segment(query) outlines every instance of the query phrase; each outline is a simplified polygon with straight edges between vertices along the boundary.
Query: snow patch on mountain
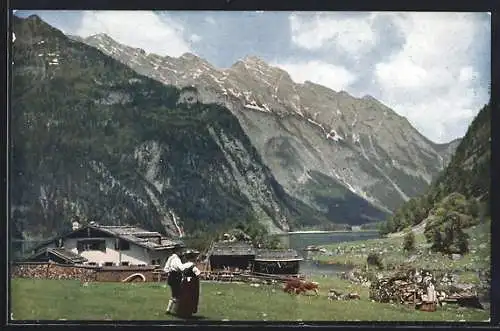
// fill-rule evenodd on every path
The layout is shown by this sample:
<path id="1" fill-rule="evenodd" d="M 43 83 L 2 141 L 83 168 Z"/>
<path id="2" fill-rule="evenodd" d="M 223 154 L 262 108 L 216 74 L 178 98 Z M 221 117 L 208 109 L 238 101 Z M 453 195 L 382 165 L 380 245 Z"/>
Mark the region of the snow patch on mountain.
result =
<path id="1" fill-rule="evenodd" d="M 344 138 L 339 135 L 333 128 L 326 136 L 327 139 L 329 139 L 333 140 L 337 142 L 340 140 L 344 140 Z"/>

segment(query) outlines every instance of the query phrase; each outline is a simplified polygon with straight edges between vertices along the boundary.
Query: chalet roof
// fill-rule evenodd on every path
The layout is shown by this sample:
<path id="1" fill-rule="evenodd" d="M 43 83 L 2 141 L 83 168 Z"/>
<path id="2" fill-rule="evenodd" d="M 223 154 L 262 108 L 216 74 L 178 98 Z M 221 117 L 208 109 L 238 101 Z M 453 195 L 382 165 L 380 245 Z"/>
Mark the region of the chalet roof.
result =
<path id="1" fill-rule="evenodd" d="M 212 245 L 212 247 L 210 251 L 210 255 L 255 255 L 255 250 L 251 244 L 244 242 L 217 242 Z"/>
<path id="2" fill-rule="evenodd" d="M 102 231 L 116 237 L 133 243 L 148 249 L 155 250 L 159 250 L 170 249 L 176 246 L 184 246 L 181 242 L 175 241 L 165 238 L 158 232 L 153 232 L 149 231 L 133 226 L 113 226 L 93 225 L 88 226 L 99 231 Z M 160 237 L 160 244 L 150 241 L 146 239 L 151 237 Z"/>
<path id="3" fill-rule="evenodd" d="M 299 261 L 304 259 L 300 256 L 296 250 L 290 249 L 282 250 L 258 249 L 256 253 L 255 261 Z"/>
<path id="4" fill-rule="evenodd" d="M 93 225 L 88 226 L 104 232 L 105 232 L 111 235 L 149 249 L 156 250 L 170 249 L 176 246 L 184 246 L 182 242 L 169 239 L 164 237 L 158 232 L 147 231 L 147 230 L 138 227 L 132 226 L 113 226 Z M 152 237 L 160 237 L 160 244 L 152 242 L 147 239 Z"/>
<path id="5" fill-rule="evenodd" d="M 87 259 L 79 255 L 67 250 L 63 248 L 46 248 L 43 250 L 39 251 L 32 255 L 26 258 L 25 260 L 31 260 L 41 256 L 45 254 L 52 255 L 53 255 L 69 263 L 73 264 L 82 263 L 87 261 Z"/>
<path id="6" fill-rule="evenodd" d="M 96 225 L 90 225 L 94 227 L 105 230 L 116 235 L 133 235 L 139 237 L 159 237 L 163 236 L 158 232 L 154 231 L 148 231 L 144 229 L 134 226 L 116 226 Z"/>
<path id="7" fill-rule="evenodd" d="M 181 241 L 177 241 L 164 237 L 158 232 L 149 231 L 135 226 L 109 226 L 94 224 L 84 226 L 81 228 L 74 230 L 45 241 L 33 249 L 33 250 L 37 251 L 44 248 L 48 244 L 55 242 L 61 238 L 65 238 L 67 237 L 89 229 L 106 234 L 110 236 L 122 239 L 132 243 L 150 250 L 160 250 L 171 249 L 177 246 L 184 247 L 184 245 Z M 160 244 L 147 240 L 151 237 L 160 237 Z"/>

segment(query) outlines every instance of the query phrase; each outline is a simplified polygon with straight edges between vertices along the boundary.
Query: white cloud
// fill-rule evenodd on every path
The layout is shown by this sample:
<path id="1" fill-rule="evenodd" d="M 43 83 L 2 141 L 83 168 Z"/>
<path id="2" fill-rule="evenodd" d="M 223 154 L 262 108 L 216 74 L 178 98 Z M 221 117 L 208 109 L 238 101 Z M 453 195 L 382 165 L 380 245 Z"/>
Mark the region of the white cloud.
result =
<path id="1" fill-rule="evenodd" d="M 374 73 L 379 90 L 379 98 L 408 119 L 421 132 L 430 139 L 437 142 L 445 142 L 465 133 L 467 126 L 480 108 L 487 102 L 488 96 L 487 86 L 480 86 L 478 79 L 479 73 L 471 66 L 472 60 L 469 50 L 473 45 L 475 34 L 479 26 L 473 19 L 474 14 L 462 13 L 406 13 L 393 16 L 395 25 L 402 30 L 406 38 L 406 42 L 401 51 L 395 54 L 386 62 L 376 64 Z"/>
<path id="2" fill-rule="evenodd" d="M 377 42 L 377 38 L 373 31 L 372 24 L 375 15 L 371 15 L 367 18 L 362 19 L 355 17 L 338 17 L 339 13 L 331 14 L 324 14 L 320 13 L 313 16 L 293 14 L 288 17 L 291 25 L 292 41 L 300 47 L 311 50 L 315 50 L 323 48 L 339 47 L 350 55 L 358 57 L 363 53 L 369 52 L 373 48 Z"/>
<path id="3" fill-rule="evenodd" d="M 326 86 L 337 91 L 345 89 L 356 80 L 356 76 L 345 68 L 324 62 L 320 61 L 309 61 L 307 62 L 293 62 L 273 63 L 272 65 L 281 68 L 289 73 L 294 81 L 298 83 L 302 83 L 307 80 L 319 84 Z"/>
<path id="4" fill-rule="evenodd" d="M 190 42 L 192 43 L 196 43 L 201 41 L 202 39 L 202 37 L 196 34 L 192 34 L 189 39 Z"/>
<path id="5" fill-rule="evenodd" d="M 204 18 L 205 22 L 206 22 L 212 25 L 215 25 L 216 23 L 215 19 L 211 16 L 207 16 L 206 18 L 205 16 L 205 20 Z"/>
<path id="6" fill-rule="evenodd" d="M 466 82 L 474 80 L 478 75 L 478 73 L 474 71 L 474 70 L 471 66 L 467 66 L 460 69 L 459 80 L 461 82 Z"/>
<path id="7" fill-rule="evenodd" d="M 368 53 L 383 45 L 378 38 L 383 35 L 374 22 L 391 22 L 394 28 L 402 32 L 405 41 L 401 48 L 383 62 L 368 64 L 364 67 L 372 67 L 374 79 L 370 87 L 363 84 L 349 93 L 374 95 L 410 121 L 421 132 L 433 141 L 445 142 L 464 134 L 467 127 L 474 115 L 488 99 L 487 87 L 480 85 L 480 74 L 474 66 L 471 47 L 475 47 L 474 43 L 478 29 L 489 29 L 489 22 L 477 20 L 479 13 L 402 13 L 380 12 L 367 15 L 345 15 L 341 13 L 319 13 L 314 15 L 298 13 L 289 14 L 292 43 L 311 52 L 329 50 L 335 48 L 358 60 L 362 57 L 364 62 L 370 61 Z M 302 80 L 310 80 L 330 87 L 335 86 L 347 87 L 353 82 L 356 75 L 355 68 L 344 68 L 344 73 L 332 78 L 325 69 L 329 64 L 323 62 L 321 65 L 304 65 L 288 66 L 287 70 L 296 72 L 292 76 L 298 77 Z"/>
<path id="8" fill-rule="evenodd" d="M 183 36 L 184 28 L 175 22 L 164 17 L 161 17 L 150 11 L 86 11 L 82 13 L 82 20 L 80 26 L 75 33 L 83 37 L 99 33 L 106 33 L 119 42 L 134 47 L 142 48 L 149 53 L 155 53 L 161 55 L 167 55 L 176 57 L 188 52 L 192 52 L 189 45 L 189 41 L 185 40 Z"/>

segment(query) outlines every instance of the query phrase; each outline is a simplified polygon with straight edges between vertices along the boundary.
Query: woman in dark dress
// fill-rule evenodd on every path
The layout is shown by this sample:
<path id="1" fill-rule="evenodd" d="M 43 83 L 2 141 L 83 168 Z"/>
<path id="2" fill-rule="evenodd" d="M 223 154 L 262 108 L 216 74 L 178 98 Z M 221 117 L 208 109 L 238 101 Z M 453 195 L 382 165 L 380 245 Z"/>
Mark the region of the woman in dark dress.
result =
<path id="1" fill-rule="evenodd" d="M 190 315 L 197 310 L 199 290 L 199 283 L 198 279 L 199 271 L 192 262 L 182 263 L 181 258 L 178 256 L 181 255 L 182 249 L 178 246 L 167 260 L 164 269 L 168 276 L 167 278 L 167 282 L 171 289 L 172 297 L 168 304 L 167 313 Z M 196 302 L 196 310 L 192 307 L 194 298 Z M 196 294 L 192 294 L 194 290 L 196 290 Z"/>
<path id="2" fill-rule="evenodd" d="M 179 307 L 178 314 L 181 316 L 188 317 L 193 314 L 197 313 L 199 298 L 199 283 L 198 272 L 196 272 L 196 267 L 186 269 L 183 273 L 183 276 L 181 284 L 181 288 L 179 300 Z"/>

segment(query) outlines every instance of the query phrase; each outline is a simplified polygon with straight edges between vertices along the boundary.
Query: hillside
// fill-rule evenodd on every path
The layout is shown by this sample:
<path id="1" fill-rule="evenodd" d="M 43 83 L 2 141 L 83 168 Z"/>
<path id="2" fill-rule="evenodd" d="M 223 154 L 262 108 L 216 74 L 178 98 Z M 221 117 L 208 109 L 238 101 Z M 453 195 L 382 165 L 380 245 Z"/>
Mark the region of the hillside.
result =
<path id="1" fill-rule="evenodd" d="M 311 82 L 295 83 L 287 72 L 271 65 L 256 56 L 248 56 L 238 61 L 228 68 L 217 68 L 198 56 L 187 53 L 177 58 L 147 53 L 143 50 L 118 43 L 109 36 L 102 33 L 85 38 L 73 37 L 95 47 L 140 73 L 163 83 L 180 87 L 195 86 L 198 91 L 195 97 L 202 102 L 215 102 L 225 106 L 237 117 L 240 124 L 268 168 L 287 193 L 331 218 L 344 212 L 337 209 L 354 194 L 389 213 L 399 207 L 406 201 L 424 192 L 448 162 L 456 146 L 456 141 L 447 144 L 437 145 L 421 135 L 406 119 L 372 97 L 356 98 L 343 91 L 338 92 Z M 356 214 L 355 206 L 344 206 L 351 213 Z M 368 218 L 361 217 L 359 223 L 367 222 Z"/>
<path id="2" fill-rule="evenodd" d="M 259 222 L 273 232 L 285 231 L 307 225 L 330 223 L 322 214 L 287 194 L 264 163 L 234 115 L 222 105 L 198 102 L 191 97 L 199 92 L 194 88 L 179 88 L 168 86 L 139 74 L 93 47 L 71 39 L 36 16 L 23 19 L 14 17 L 13 72 L 11 121 L 11 211 L 14 237 L 36 239 L 54 235 L 70 228 L 71 218 L 76 215 L 105 224 L 134 224 L 174 236 L 222 228 L 240 222 Z M 386 215 L 355 194 L 346 202 L 354 208 L 334 216 L 338 222 L 360 222 L 359 214 L 351 213 L 357 208 L 371 219 L 381 219 Z"/>
<path id="3" fill-rule="evenodd" d="M 410 201 L 395 212 L 382 229 L 383 233 L 397 232 L 409 226 L 415 225 L 432 220 L 448 211 L 460 213 L 464 228 L 474 224 L 482 219 L 490 216 L 490 183 L 491 179 L 490 172 L 491 146 L 491 105 L 489 104 L 483 107 L 470 125 L 466 134 L 459 144 L 449 164 L 443 172 L 423 195 Z M 469 220 L 470 216 L 474 219 Z"/>

